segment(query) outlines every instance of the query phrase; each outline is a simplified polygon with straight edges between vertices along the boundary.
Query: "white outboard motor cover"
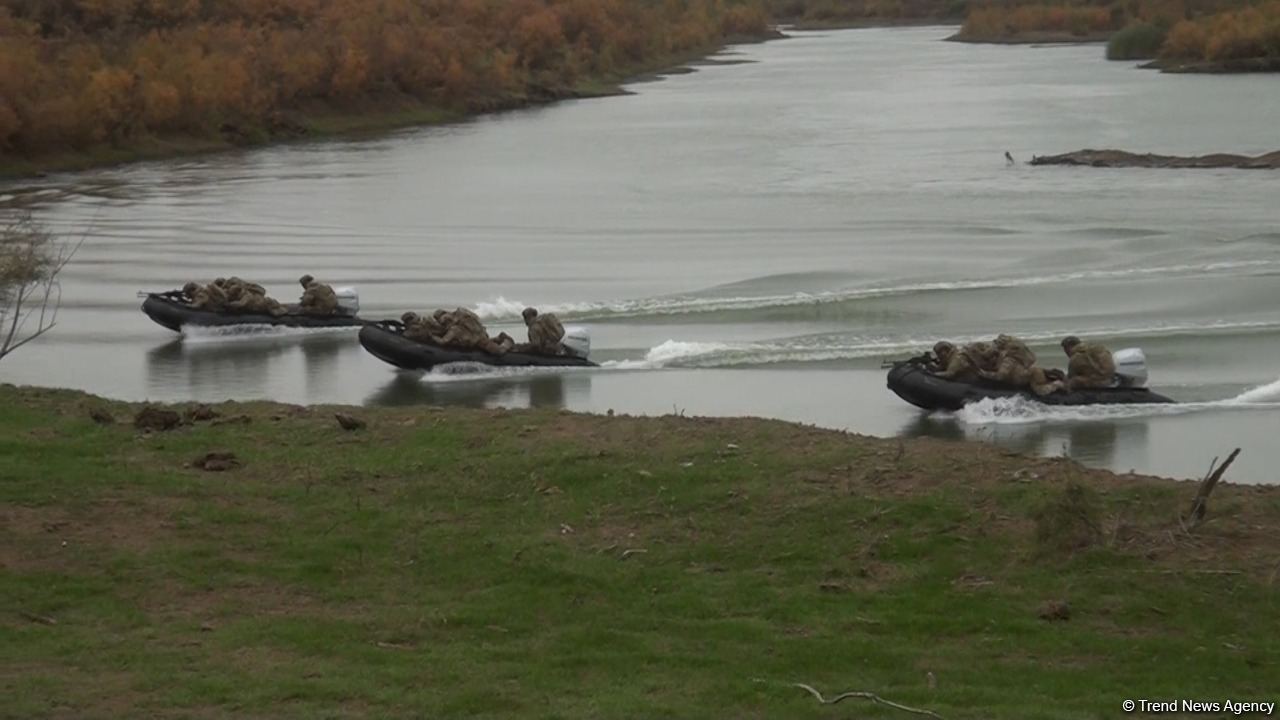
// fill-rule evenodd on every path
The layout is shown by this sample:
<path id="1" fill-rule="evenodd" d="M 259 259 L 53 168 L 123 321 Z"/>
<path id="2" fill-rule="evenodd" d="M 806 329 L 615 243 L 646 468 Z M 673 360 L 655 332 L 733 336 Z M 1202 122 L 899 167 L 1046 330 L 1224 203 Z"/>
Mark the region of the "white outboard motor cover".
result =
<path id="1" fill-rule="evenodd" d="M 565 334 L 561 341 L 568 354 L 577 357 L 585 359 L 589 356 L 591 343 L 590 338 L 590 333 L 586 328 L 577 326 L 565 327 Z"/>
<path id="2" fill-rule="evenodd" d="M 343 315 L 354 316 L 358 314 L 360 306 L 357 290 L 353 287 L 339 287 L 334 290 L 337 300 L 339 311 Z"/>
<path id="3" fill-rule="evenodd" d="M 1127 348 L 1113 352 L 1113 358 L 1115 365 L 1115 372 L 1118 383 L 1121 387 L 1144 387 L 1148 379 L 1148 371 L 1144 352 L 1139 348 Z"/>

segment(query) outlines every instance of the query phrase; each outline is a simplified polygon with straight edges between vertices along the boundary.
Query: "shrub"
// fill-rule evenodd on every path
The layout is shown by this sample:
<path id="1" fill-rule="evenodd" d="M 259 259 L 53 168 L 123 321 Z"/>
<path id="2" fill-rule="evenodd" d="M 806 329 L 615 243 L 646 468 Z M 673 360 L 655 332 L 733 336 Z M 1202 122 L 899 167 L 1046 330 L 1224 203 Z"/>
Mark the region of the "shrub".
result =
<path id="1" fill-rule="evenodd" d="M 1133 60 L 1154 58 L 1159 54 L 1166 37 L 1166 31 L 1156 24 L 1140 22 L 1129 25 L 1114 35 L 1108 42 L 1106 56 L 1109 60 Z"/>

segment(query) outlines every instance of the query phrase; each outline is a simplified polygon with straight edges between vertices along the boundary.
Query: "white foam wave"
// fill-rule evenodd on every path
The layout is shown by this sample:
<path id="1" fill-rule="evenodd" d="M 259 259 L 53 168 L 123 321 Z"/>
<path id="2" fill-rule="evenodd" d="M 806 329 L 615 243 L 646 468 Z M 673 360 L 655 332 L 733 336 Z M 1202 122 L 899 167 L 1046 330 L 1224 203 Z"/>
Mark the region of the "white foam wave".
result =
<path id="1" fill-rule="evenodd" d="M 1228 401 L 1238 405 L 1246 405 L 1275 402 L 1280 400 L 1280 378 L 1275 381 L 1246 391 Z"/>
<path id="2" fill-rule="evenodd" d="M 1272 260 L 1244 260 L 1194 265 L 1190 264 L 1118 270 L 1095 270 L 1035 276 L 905 284 L 893 286 L 852 288 L 820 292 L 800 292 L 751 296 L 706 296 L 682 295 L 592 303 L 572 303 L 544 306 L 541 310 L 581 320 L 687 314 L 826 304 L 917 293 L 1029 287 L 1083 281 L 1158 276 L 1193 276 L 1224 273 L 1244 269 L 1270 267 L 1280 264 Z M 508 320 L 518 318 L 526 304 L 500 296 L 494 300 L 477 303 L 474 310 L 480 317 L 491 320 Z"/>
<path id="3" fill-rule="evenodd" d="M 735 346 L 723 343 L 709 343 L 668 340 L 648 350 L 643 359 L 631 360 L 607 361 L 601 365 L 611 369 L 655 369 L 683 363 L 697 358 L 713 356 L 733 351 Z"/>
<path id="4" fill-rule="evenodd" d="M 1237 410 L 1280 410 L 1280 378 L 1274 382 L 1245 391 L 1235 397 L 1212 401 L 1164 404 L 1067 406 L 1049 406 L 1023 397 L 988 399 L 966 405 L 963 409 L 952 414 L 939 413 L 944 416 L 952 416 L 965 425 L 999 425 L 1068 422 L 1091 422 L 1138 418 L 1182 415 L 1206 411 Z"/>
<path id="5" fill-rule="evenodd" d="M 302 328 L 253 324 L 245 324 L 215 327 L 184 325 L 181 332 L 184 342 L 191 343 L 216 342 L 244 340 L 259 340 L 265 338 L 282 338 L 337 334 L 342 332 L 354 334 L 355 327 L 336 327 Z"/>

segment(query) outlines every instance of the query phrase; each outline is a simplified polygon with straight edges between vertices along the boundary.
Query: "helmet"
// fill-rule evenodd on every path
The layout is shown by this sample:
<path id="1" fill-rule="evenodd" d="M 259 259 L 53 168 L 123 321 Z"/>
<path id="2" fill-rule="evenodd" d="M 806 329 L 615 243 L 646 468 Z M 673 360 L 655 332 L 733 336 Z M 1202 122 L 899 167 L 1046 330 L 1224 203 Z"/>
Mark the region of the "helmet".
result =
<path id="1" fill-rule="evenodd" d="M 305 287 L 314 281 L 313 275 L 307 274 L 301 277 L 299 281 L 302 286 Z"/>
<path id="2" fill-rule="evenodd" d="M 939 357 L 953 353 L 955 349 L 952 343 L 945 341 L 938 341 L 933 347 L 933 354 Z"/>
<path id="3" fill-rule="evenodd" d="M 222 287 L 227 284 L 227 279 L 219 277 L 214 280 L 212 284 L 219 287 Z"/>
<path id="4" fill-rule="evenodd" d="M 522 312 L 523 319 L 527 322 L 538 315 L 538 311 L 532 307 L 526 307 Z"/>
<path id="5" fill-rule="evenodd" d="M 199 289 L 199 285 L 194 282 L 188 282 L 183 286 L 182 290 L 185 294 L 189 296 L 194 295 Z"/>
<path id="6" fill-rule="evenodd" d="M 1072 335 L 1066 337 L 1061 341 L 1061 345 L 1065 351 L 1069 352 L 1077 345 L 1081 344 L 1081 340 L 1076 336 Z"/>
<path id="7" fill-rule="evenodd" d="M 412 311 L 403 313 L 400 319 L 403 324 L 408 324 L 418 319 L 418 315 Z"/>

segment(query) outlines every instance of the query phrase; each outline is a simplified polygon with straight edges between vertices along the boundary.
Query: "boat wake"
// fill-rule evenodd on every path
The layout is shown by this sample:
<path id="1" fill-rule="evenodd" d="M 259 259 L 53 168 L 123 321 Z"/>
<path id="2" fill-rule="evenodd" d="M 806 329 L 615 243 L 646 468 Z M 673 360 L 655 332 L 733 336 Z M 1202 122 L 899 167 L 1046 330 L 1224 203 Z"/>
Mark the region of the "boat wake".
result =
<path id="1" fill-rule="evenodd" d="M 1202 264 L 1189 264 L 1117 270 L 1093 270 L 1036 276 L 915 283 L 887 286 L 856 287 L 825 291 L 751 295 L 687 294 L 605 302 L 549 305 L 540 309 L 575 321 L 643 318 L 831 304 L 867 299 L 938 292 L 1018 288 L 1096 280 L 1114 280 L 1151 277 L 1195 277 L 1220 274 L 1239 275 L 1242 270 L 1264 272 L 1280 264 L 1272 260 L 1247 260 Z M 493 321 L 517 320 L 527 304 L 501 296 L 491 301 L 478 303 L 473 310 L 482 318 Z"/>
<path id="2" fill-rule="evenodd" d="M 1241 410 L 1280 410 L 1280 378 L 1270 383 L 1248 390 L 1230 398 L 1212 401 L 1165 404 L 1136 405 L 1049 406 L 1024 398 L 1009 398 L 987 399 L 971 404 L 954 413 L 936 413 L 940 417 L 951 417 L 966 425 L 1014 425 L 1040 423 L 1107 421 L 1151 417 L 1175 416 L 1208 411 Z"/>

